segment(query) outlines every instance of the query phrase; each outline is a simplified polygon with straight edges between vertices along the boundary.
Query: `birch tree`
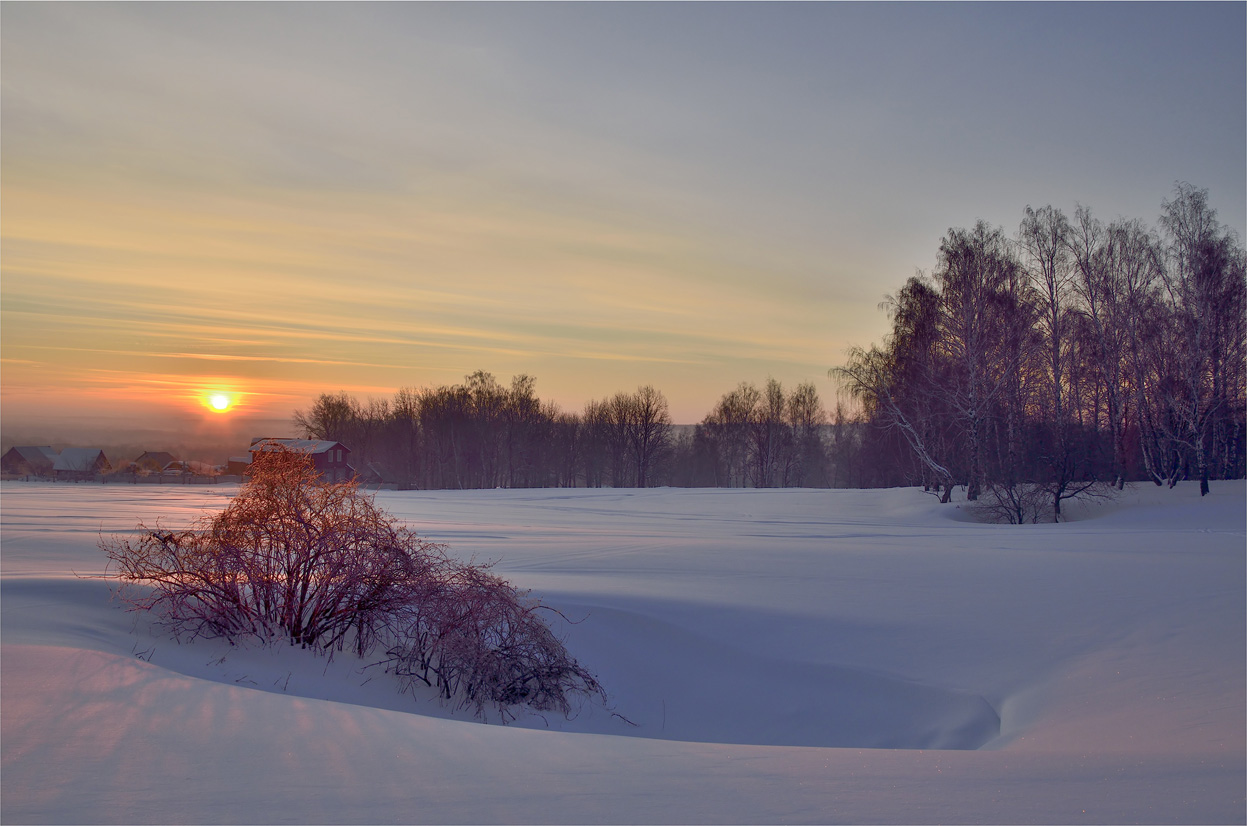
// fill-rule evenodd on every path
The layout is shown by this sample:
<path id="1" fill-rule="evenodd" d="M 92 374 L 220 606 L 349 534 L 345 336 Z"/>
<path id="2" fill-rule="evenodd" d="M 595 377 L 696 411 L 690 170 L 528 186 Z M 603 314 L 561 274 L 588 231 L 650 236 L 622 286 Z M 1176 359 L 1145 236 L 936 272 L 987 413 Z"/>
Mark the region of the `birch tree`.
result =
<path id="1" fill-rule="evenodd" d="M 1229 401 L 1227 356 L 1234 348 L 1224 339 L 1235 327 L 1222 316 L 1242 305 L 1236 298 L 1243 290 L 1243 254 L 1236 237 L 1216 220 L 1216 212 L 1208 203 L 1208 191 L 1179 183 L 1172 199 L 1162 202 L 1161 225 L 1164 233 L 1166 257 L 1163 278 L 1172 313 L 1176 371 L 1166 388 L 1166 401 L 1174 416 L 1173 438 L 1188 449 L 1194 461 L 1202 495 L 1208 493 L 1215 424 Z"/>

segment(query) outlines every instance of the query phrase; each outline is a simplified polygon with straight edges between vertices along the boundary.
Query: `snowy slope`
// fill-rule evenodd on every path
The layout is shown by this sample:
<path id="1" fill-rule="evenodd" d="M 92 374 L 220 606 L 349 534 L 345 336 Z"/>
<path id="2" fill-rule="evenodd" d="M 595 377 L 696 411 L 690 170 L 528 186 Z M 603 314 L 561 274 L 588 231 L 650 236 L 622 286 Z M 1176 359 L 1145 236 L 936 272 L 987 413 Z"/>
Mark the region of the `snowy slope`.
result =
<path id="1" fill-rule="evenodd" d="M 579 622 L 561 627 L 574 654 L 598 674 L 612 696 L 612 709 L 584 708 L 572 721 L 531 716 L 509 726 L 482 725 L 423 696 L 398 695 L 386 675 L 343 656 L 329 662 L 295 650 L 232 649 L 220 643 L 173 644 L 110 602 L 106 583 L 74 577 L 102 571 L 99 533 L 130 530 L 140 518 L 175 527 L 224 502 L 236 490 L 5 483 L 1 491 L 0 818 L 7 822 L 909 822 L 1244 822 L 1247 776 L 1246 487 L 1222 482 L 1202 500 L 1195 486 L 1138 487 L 1112 502 L 1082 506 L 1069 524 L 1022 526 L 979 525 L 920 491 L 580 490 L 382 493 L 377 502 L 462 556 L 498 560 L 497 571 Z"/>

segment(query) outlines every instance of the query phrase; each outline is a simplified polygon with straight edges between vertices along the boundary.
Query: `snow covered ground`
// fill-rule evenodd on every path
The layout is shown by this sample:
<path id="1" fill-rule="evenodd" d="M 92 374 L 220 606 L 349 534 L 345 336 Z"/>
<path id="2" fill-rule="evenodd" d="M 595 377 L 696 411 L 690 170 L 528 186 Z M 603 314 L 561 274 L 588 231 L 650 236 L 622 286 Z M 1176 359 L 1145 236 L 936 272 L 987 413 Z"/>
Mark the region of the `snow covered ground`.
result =
<path id="1" fill-rule="evenodd" d="M 4 822 L 185 823 L 851 822 L 1244 823 L 1247 776 L 1247 487 L 1223 481 L 1201 500 L 1196 485 L 1135 487 L 1115 501 L 1075 507 L 1071 523 L 1016 527 L 977 524 L 920 491 L 576 490 L 381 493 L 377 502 L 464 557 L 499 560 L 496 570 L 579 623 L 560 626 L 574 655 L 598 674 L 612 697 L 612 710 L 585 707 L 573 720 L 529 716 L 509 726 L 482 725 L 423 696 L 399 695 L 386 675 L 346 656 L 329 661 L 295 650 L 234 649 L 217 642 L 177 646 L 111 602 L 102 571 L 99 533 L 131 530 L 139 519 L 175 527 L 223 504 L 236 489 L 4 483 L 1 496 L 0 817 Z"/>

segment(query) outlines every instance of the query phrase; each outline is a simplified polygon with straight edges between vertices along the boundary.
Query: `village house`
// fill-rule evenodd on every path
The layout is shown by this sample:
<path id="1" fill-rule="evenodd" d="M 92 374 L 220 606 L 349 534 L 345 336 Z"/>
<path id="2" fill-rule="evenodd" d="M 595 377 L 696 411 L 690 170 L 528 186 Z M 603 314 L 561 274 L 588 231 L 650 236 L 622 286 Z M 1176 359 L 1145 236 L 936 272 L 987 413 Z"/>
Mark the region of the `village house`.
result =
<path id="1" fill-rule="evenodd" d="M 346 457 L 351 451 L 338 441 L 266 437 L 259 437 L 252 440 L 250 450 L 253 461 L 256 454 L 261 452 L 284 449 L 308 454 L 312 459 L 314 468 L 327 481 L 333 482 L 349 480 L 355 476 L 355 470 L 346 462 Z"/>
<path id="2" fill-rule="evenodd" d="M 251 461 L 250 455 L 246 457 L 228 457 L 224 471 L 227 475 L 236 476 L 244 476 Z"/>
<path id="3" fill-rule="evenodd" d="M 98 475 L 109 471 L 112 467 L 100 448 L 65 448 L 57 458 L 53 465 L 55 480 L 78 481 L 94 479 Z"/>
<path id="4" fill-rule="evenodd" d="M 24 476 L 40 476 L 49 477 L 53 475 L 53 467 L 58 457 L 57 453 L 51 446 L 14 446 L 0 458 L 0 473 Z"/>
<path id="5" fill-rule="evenodd" d="M 172 460 L 160 469 L 162 476 L 183 476 L 192 474 L 193 470 L 189 462 L 178 460 Z"/>
<path id="6" fill-rule="evenodd" d="M 171 453 L 164 451 L 147 451 L 134 460 L 133 464 L 140 470 L 152 472 L 159 472 L 165 469 L 169 465 L 178 460 Z"/>

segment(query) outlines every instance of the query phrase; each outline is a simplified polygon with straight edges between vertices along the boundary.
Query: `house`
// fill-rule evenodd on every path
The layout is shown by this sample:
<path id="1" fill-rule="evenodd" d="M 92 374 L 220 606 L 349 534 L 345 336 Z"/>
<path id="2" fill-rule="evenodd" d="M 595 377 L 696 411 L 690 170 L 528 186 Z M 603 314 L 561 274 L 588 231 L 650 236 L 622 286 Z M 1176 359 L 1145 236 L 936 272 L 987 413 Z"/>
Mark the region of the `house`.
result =
<path id="1" fill-rule="evenodd" d="M 111 466 L 101 449 L 93 448 L 66 448 L 59 455 L 53 465 L 54 476 L 58 480 L 82 480 L 93 479 L 97 474 L 101 474 L 110 470 Z"/>
<path id="2" fill-rule="evenodd" d="M 284 449 L 304 453 L 312 458 L 314 469 L 321 474 L 324 480 L 332 482 L 349 480 L 355 476 L 355 470 L 346 462 L 346 457 L 351 451 L 338 441 L 265 437 L 252 439 L 250 450 L 253 462 L 256 454 L 261 452 Z"/>
<path id="3" fill-rule="evenodd" d="M 177 461 L 173 455 L 164 451 L 147 451 L 138 457 L 133 463 L 139 470 L 152 471 L 161 471 L 170 464 Z"/>
<path id="4" fill-rule="evenodd" d="M 29 476 L 53 476 L 53 466 L 58 456 L 57 452 L 49 446 L 15 446 L 5 453 L 0 459 L 0 471 L 6 474 Z"/>
<path id="5" fill-rule="evenodd" d="M 242 476 L 246 474 L 247 468 L 251 460 L 250 456 L 245 457 L 229 457 L 224 472 L 229 475 L 238 476 Z"/>
<path id="6" fill-rule="evenodd" d="M 169 462 L 161 468 L 161 475 L 178 476 L 188 475 L 192 472 L 190 464 L 187 462 L 178 460 L 174 460 Z"/>

